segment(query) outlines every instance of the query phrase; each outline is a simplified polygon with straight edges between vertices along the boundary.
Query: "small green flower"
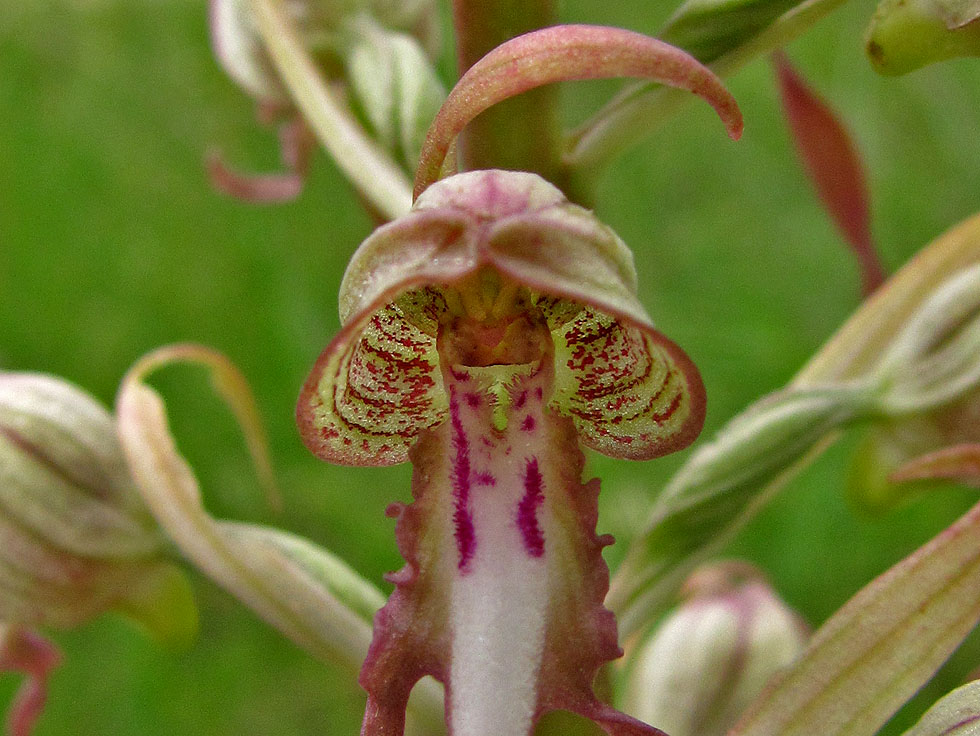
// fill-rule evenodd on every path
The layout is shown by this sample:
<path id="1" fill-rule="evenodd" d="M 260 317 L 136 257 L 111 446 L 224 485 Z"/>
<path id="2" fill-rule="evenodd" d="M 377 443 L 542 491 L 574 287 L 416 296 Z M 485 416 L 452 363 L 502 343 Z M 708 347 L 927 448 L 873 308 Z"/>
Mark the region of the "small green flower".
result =
<path id="1" fill-rule="evenodd" d="M 58 659 L 55 649 L 30 630 L 38 628 L 73 628 L 106 611 L 120 612 L 137 621 L 163 642 L 183 647 L 196 633 L 197 617 L 189 586 L 181 572 L 167 560 L 168 546 L 132 481 L 117 435 L 115 419 L 94 399 L 63 380 L 41 374 L 0 372 L 0 621 L 4 634 L 0 651 L 0 668 L 24 672 L 29 678 L 10 712 L 12 734 L 27 734 L 41 711 L 46 677 Z"/>
<path id="2" fill-rule="evenodd" d="M 626 709 L 641 719 L 658 725 L 672 736 L 724 736 L 772 676 L 790 664 L 803 652 L 809 633 L 807 625 L 775 594 L 760 572 L 747 563 L 730 561 L 707 564 L 693 573 L 682 589 L 682 603 L 659 625 L 647 642 L 631 655 L 632 667 L 628 681 Z"/>

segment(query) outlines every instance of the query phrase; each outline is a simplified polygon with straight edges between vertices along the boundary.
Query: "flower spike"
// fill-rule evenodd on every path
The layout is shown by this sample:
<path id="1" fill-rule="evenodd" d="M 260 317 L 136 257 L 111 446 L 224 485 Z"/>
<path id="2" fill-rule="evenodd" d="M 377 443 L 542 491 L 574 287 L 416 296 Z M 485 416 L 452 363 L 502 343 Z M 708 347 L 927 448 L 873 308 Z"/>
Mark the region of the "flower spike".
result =
<path id="1" fill-rule="evenodd" d="M 322 354 L 301 394 L 297 414 L 304 441 L 320 458 L 350 464 L 413 462 L 413 504 L 391 507 L 405 568 L 389 578 L 397 588 L 375 619 L 374 637 L 359 680 L 369 696 L 361 735 L 401 734 L 408 695 L 419 678 L 429 674 L 446 684 L 449 732 L 473 736 L 529 734 L 540 715 L 560 708 L 588 717 L 615 736 L 657 736 L 660 732 L 597 701 L 591 683 L 599 666 L 619 655 L 614 617 L 603 606 L 609 579 L 600 550 L 613 540 L 596 534 L 598 480 L 582 482 L 584 459 L 579 443 L 616 457 L 651 458 L 684 446 L 698 434 L 704 417 L 704 392 L 697 370 L 678 347 L 655 330 L 636 298 L 635 274 L 629 250 L 612 232 L 538 176 L 522 172 L 476 171 L 441 180 L 418 198 L 411 214 L 377 230 L 357 251 L 342 282 L 340 307 L 344 328 Z"/>
<path id="2" fill-rule="evenodd" d="M 735 100 L 716 76 L 686 52 L 663 42 L 635 32 L 609 27 L 582 25 L 562 25 L 543 29 L 522 35 L 499 46 L 475 64 L 461 77 L 434 120 L 424 143 L 416 173 L 414 194 L 416 198 L 438 178 L 446 157 L 455 138 L 472 119 L 491 106 L 528 90 L 554 82 L 623 77 L 637 77 L 688 90 L 709 102 L 723 121 L 731 138 L 739 139 L 742 128 L 742 117 Z"/>

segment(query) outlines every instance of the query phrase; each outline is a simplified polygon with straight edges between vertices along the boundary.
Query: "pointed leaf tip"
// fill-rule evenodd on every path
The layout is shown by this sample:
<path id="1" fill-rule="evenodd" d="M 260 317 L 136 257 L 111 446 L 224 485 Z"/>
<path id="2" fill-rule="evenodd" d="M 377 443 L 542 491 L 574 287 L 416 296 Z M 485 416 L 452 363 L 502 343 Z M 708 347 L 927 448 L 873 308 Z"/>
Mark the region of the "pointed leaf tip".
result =
<path id="1" fill-rule="evenodd" d="M 864 295 L 870 294 L 885 281 L 885 271 L 878 256 L 870 227 L 870 203 L 862 161 L 850 135 L 833 110 L 809 86 L 793 67 L 784 53 L 778 52 L 772 55 L 781 94 L 782 106 L 799 155 L 824 207 L 856 256 L 860 268 Z"/>

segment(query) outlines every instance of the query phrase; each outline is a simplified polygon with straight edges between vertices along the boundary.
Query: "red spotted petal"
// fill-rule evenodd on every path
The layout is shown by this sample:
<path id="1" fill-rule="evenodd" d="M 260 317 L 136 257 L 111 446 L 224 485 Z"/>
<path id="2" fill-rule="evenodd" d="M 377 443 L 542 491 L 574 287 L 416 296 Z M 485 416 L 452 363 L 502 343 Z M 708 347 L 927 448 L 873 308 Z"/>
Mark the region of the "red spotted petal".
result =
<path id="1" fill-rule="evenodd" d="M 583 309 L 562 333 L 564 346 L 557 356 L 557 385 L 561 388 L 554 401 L 557 411 L 571 415 L 584 444 L 604 454 L 631 459 L 648 459 L 669 453 L 688 445 L 700 432 L 704 419 L 705 398 L 703 386 L 690 359 L 674 344 L 658 333 L 623 323 L 589 309 Z"/>
<path id="2" fill-rule="evenodd" d="M 526 290 L 533 308 L 547 317 L 556 347 L 556 382 L 553 409 L 572 415 L 586 445 L 618 457 L 650 458 L 685 446 L 699 433 L 704 416 L 704 390 L 696 368 L 682 351 L 654 328 L 636 297 L 635 273 L 629 248 L 587 210 L 567 202 L 562 193 L 533 174 L 479 170 L 440 181 L 419 198 L 411 214 L 377 230 L 354 255 L 341 288 L 341 314 L 345 327 L 320 357 L 301 394 L 296 414 L 303 438 L 312 451 L 328 461 L 352 464 L 385 464 L 402 462 L 421 432 L 446 420 L 447 401 L 437 366 L 436 332 L 446 306 L 439 296 L 489 268 L 515 288 Z"/>

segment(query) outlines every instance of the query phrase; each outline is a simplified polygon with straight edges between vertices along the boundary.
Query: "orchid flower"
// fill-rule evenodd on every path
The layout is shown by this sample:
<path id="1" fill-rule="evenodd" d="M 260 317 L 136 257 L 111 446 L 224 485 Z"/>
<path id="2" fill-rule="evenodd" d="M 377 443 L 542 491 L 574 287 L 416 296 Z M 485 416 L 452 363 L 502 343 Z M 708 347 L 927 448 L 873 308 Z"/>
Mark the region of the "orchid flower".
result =
<path id="1" fill-rule="evenodd" d="M 340 291 L 344 328 L 323 353 L 302 392 L 297 415 L 305 442 L 318 456 L 334 462 L 383 465 L 412 459 L 414 504 L 391 506 L 406 567 L 391 578 L 398 588 L 376 618 L 374 639 L 360 678 L 369 696 L 362 734 L 401 733 L 408 694 L 417 679 L 430 674 L 447 684 L 449 728 L 456 734 L 527 733 L 542 713 L 563 708 L 591 718 L 615 735 L 659 733 L 599 703 L 590 686 L 598 666 L 619 655 L 613 616 L 601 606 L 609 581 L 600 550 L 613 540 L 595 534 L 598 481 L 582 482 L 582 444 L 612 456 L 646 460 L 685 446 L 698 434 L 704 417 L 704 391 L 696 367 L 676 345 L 655 330 L 636 297 L 631 253 L 613 232 L 534 174 L 490 170 L 465 173 L 438 182 L 419 197 L 411 214 L 375 232 L 353 257 Z"/>
<path id="2" fill-rule="evenodd" d="M 456 168 L 449 153 L 468 122 L 497 102 L 556 81 L 616 76 L 646 76 L 696 92 L 714 106 L 735 138 L 742 128 L 737 106 L 716 78 L 687 54 L 656 40 L 624 30 L 590 26 L 558 26 L 526 34 L 501 45 L 470 68 L 447 98 L 422 146 L 415 182 L 416 201 L 410 213 L 375 231 L 354 255 L 341 286 L 340 309 L 344 328 L 322 354 L 302 391 L 296 416 L 305 442 L 315 454 L 331 462 L 377 466 L 412 460 L 414 504 L 390 506 L 405 567 L 390 579 L 397 589 L 375 619 L 374 637 L 359 680 L 369 694 L 362 735 L 402 733 L 409 694 L 418 679 L 430 674 L 447 685 L 446 723 L 455 734 L 528 734 L 542 714 L 560 708 L 592 719 L 613 735 L 660 733 L 598 701 L 591 683 L 600 665 L 620 655 L 613 615 L 602 606 L 609 580 L 600 550 L 613 539 L 596 534 L 598 481 L 582 482 L 582 445 L 614 457 L 646 460 L 684 447 L 696 437 L 704 421 L 705 397 L 698 371 L 681 349 L 655 329 L 636 297 L 636 278 L 630 250 L 611 230 L 535 173 L 481 169 L 439 180 L 440 173 Z"/>
<path id="3" fill-rule="evenodd" d="M 186 647 L 197 633 L 197 612 L 188 581 L 170 559 L 167 540 L 142 500 L 129 473 L 116 432 L 116 419 L 95 399 L 69 382 L 46 374 L 0 371 L 0 541 L 0 672 L 20 672 L 26 677 L 6 717 L 10 736 L 29 736 L 47 700 L 47 681 L 62 659 L 59 650 L 39 632 L 46 629 L 74 629 L 111 610 L 138 623 L 159 642 L 174 647 Z"/>

